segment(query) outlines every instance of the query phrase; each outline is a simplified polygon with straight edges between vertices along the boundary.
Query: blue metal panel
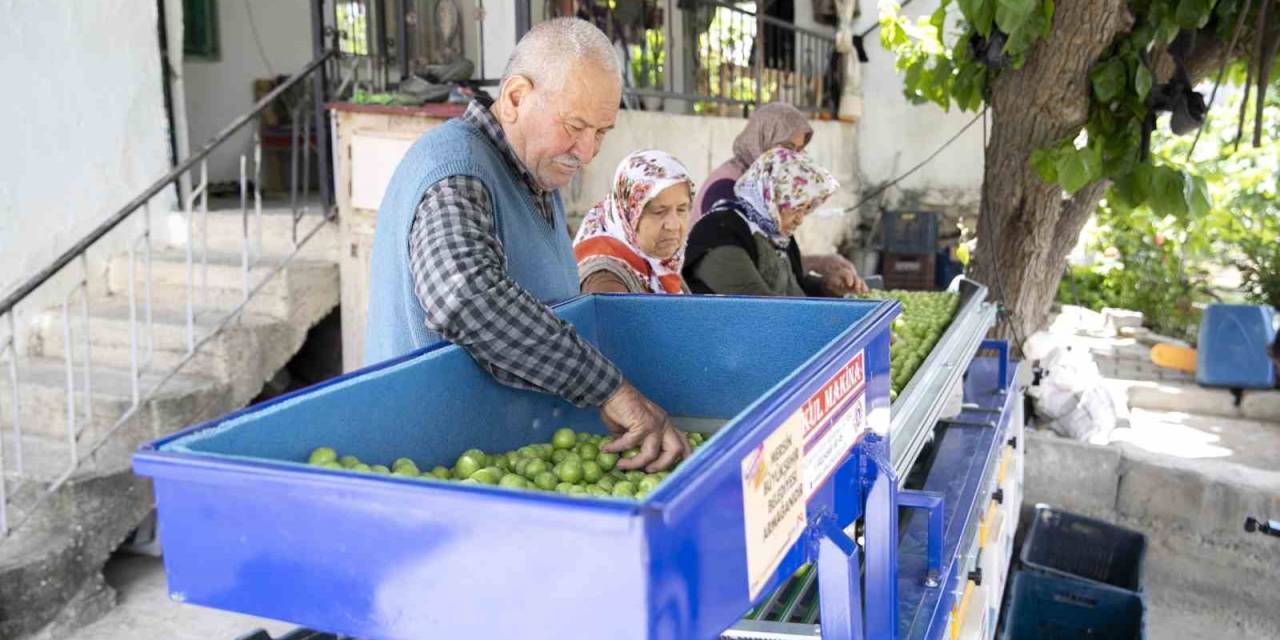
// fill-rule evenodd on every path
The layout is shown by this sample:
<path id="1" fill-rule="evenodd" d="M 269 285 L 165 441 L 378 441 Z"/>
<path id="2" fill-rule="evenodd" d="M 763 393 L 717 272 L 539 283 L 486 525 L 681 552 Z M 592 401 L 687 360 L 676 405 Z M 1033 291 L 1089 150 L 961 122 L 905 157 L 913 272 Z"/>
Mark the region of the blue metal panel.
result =
<path id="1" fill-rule="evenodd" d="M 468 446 L 500 451 L 548 437 L 560 425 L 601 430 L 594 411 L 579 410 L 551 397 L 499 386 L 457 347 L 438 345 L 158 441 L 134 456 L 137 472 L 155 478 L 170 589 L 188 602 L 249 613 L 362 637 L 560 637 L 583 634 L 613 638 L 711 638 L 737 620 L 752 604 L 748 598 L 740 461 L 860 350 L 866 355 L 867 410 L 888 415 L 888 326 L 897 312 L 896 303 L 659 296 L 577 298 L 557 308 L 660 405 L 687 416 L 733 419 L 645 501 L 587 500 L 534 492 L 328 471 L 301 464 L 312 447 L 328 445 L 373 461 L 408 455 L 424 468 L 449 461 Z M 811 523 L 827 519 L 845 525 L 861 515 L 860 459 L 856 449 L 808 503 Z M 807 536 L 792 548 L 762 594 L 817 554 L 816 537 Z"/>
<path id="2" fill-rule="evenodd" d="M 947 429 L 937 445 L 937 453 L 923 489 L 943 496 L 945 530 L 942 549 L 943 568 L 941 585 L 931 588 L 925 585 L 929 562 L 928 538 L 929 514 L 913 511 L 905 514 L 905 530 L 899 548 L 898 581 L 898 639 L 940 638 L 945 631 L 956 588 L 967 578 L 959 561 L 964 537 L 977 513 L 976 507 L 989 488 L 984 481 L 995 465 L 1013 414 L 1013 403 L 1018 401 L 1018 394 L 1008 393 L 1008 383 L 1016 377 L 1016 366 L 1007 366 L 1002 358 L 974 358 L 965 381 L 965 401 L 983 409 L 1000 411 L 999 418 L 992 426 L 983 425 L 991 415 L 982 411 L 963 412 Z"/>

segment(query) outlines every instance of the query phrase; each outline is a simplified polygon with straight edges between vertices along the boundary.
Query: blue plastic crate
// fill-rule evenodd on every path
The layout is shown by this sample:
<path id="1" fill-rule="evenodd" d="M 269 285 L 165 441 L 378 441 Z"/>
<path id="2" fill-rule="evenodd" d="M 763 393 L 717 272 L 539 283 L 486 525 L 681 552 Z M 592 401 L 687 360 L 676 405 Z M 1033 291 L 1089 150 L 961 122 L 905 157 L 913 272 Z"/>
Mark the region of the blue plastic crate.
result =
<path id="1" fill-rule="evenodd" d="M 943 248 L 938 251 L 936 261 L 935 283 L 938 289 L 943 290 L 947 290 L 955 278 L 964 275 L 964 265 L 960 262 L 952 258 L 953 252 L 952 248 Z"/>
<path id="2" fill-rule="evenodd" d="M 1272 388 L 1275 384 L 1275 369 L 1267 351 L 1275 339 L 1274 308 L 1264 305 L 1210 304 L 1202 315 L 1197 353 L 1197 380 L 1201 385 L 1240 388 Z"/>
<path id="3" fill-rule="evenodd" d="M 1002 640 L 1139 640 L 1145 637 L 1145 600 L 1141 594 L 1100 584 L 1051 574 L 1019 569 L 1015 571 L 1010 582 L 1001 635 Z"/>
<path id="4" fill-rule="evenodd" d="M 913 211 L 885 211 L 883 215 L 883 251 L 891 253 L 916 254 L 935 254 L 938 249 L 939 225 L 939 215 L 935 212 Z"/>
<path id="5" fill-rule="evenodd" d="M 817 559 L 816 538 L 808 530 L 823 522 L 846 526 L 862 515 L 862 456 L 888 456 L 889 327 L 899 308 L 896 303 L 686 296 L 588 296 L 561 304 L 556 311 L 615 362 L 630 381 L 678 418 L 728 421 L 703 447 L 642 501 L 576 498 L 550 493 L 325 470 L 303 464 L 311 448 L 326 445 L 370 461 L 410 456 L 423 468 L 450 461 L 470 446 L 498 452 L 545 439 L 559 426 L 601 432 L 596 411 L 578 409 L 554 397 L 499 386 L 458 347 L 439 344 L 193 428 L 145 446 L 135 457 L 135 470 L 154 479 L 169 590 L 180 601 L 278 619 L 330 632 L 368 638 L 579 637 L 655 639 L 715 637 L 805 563 Z M 807 523 L 751 592 L 749 581 L 743 469 L 768 436 L 804 425 L 806 469 L 811 445 L 833 433 L 858 433 L 857 445 L 834 449 L 830 476 L 817 479 L 800 513 Z M 862 374 L 831 412 L 806 413 L 856 366 Z M 809 432 L 809 415 L 822 415 L 841 427 Z M 864 417 L 867 430 L 849 428 L 849 415 Z"/>
<path id="6" fill-rule="evenodd" d="M 1036 511 L 1022 547 L 1020 558 L 1026 569 L 1067 578 L 1078 578 L 1128 591 L 1139 592 L 1143 591 L 1143 571 L 1146 548 L 1146 538 L 1143 534 L 1098 520 L 1046 507 L 1039 507 Z"/>

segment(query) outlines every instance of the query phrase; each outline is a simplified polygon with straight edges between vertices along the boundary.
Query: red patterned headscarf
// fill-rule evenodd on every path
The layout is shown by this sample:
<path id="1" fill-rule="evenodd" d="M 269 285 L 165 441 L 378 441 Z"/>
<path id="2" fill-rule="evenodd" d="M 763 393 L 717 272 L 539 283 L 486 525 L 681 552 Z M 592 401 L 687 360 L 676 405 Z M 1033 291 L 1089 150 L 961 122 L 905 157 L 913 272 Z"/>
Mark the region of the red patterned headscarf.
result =
<path id="1" fill-rule="evenodd" d="M 691 195 L 695 188 L 685 167 L 671 155 L 658 150 L 646 150 L 632 153 L 624 158 L 617 168 L 611 192 L 587 213 L 579 229 L 574 243 L 575 255 L 579 263 L 596 256 L 605 256 L 623 263 L 654 293 L 678 294 L 683 292 L 680 274 L 686 249 L 683 245 L 671 258 L 659 259 L 647 255 L 637 244 L 637 228 L 646 203 L 669 187 L 682 183 L 688 184 Z"/>

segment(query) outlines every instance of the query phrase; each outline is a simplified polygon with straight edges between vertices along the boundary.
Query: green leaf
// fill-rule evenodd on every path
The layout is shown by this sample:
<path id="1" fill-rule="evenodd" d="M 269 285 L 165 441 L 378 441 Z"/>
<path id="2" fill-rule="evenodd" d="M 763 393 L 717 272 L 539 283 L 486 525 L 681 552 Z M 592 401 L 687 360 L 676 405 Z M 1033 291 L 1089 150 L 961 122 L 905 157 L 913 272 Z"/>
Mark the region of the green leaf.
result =
<path id="1" fill-rule="evenodd" d="M 959 0 L 959 6 L 964 17 L 977 31 L 984 38 L 990 36 L 995 17 L 996 5 L 996 0 Z"/>
<path id="2" fill-rule="evenodd" d="M 1181 218 L 1187 213 L 1186 181 L 1183 172 L 1164 166 L 1152 167 L 1150 186 L 1149 203 L 1155 213 L 1162 215 L 1171 215 Z"/>
<path id="3" fill-rule="evenodd" d="M 977 110 L 983 104 L 986 79 L 986 66 L 974 63 L 969 63 L 960 66 L 956 75 L 952 95 L 960 109 L 968 111 Z"/>
<path id="4" fill-rule="evenodd" d="M 1132 171 L 1115 177 L 1107 199 L 1128 209 L 1136 208 L 1148 200 L 1150 191 L 1150 165 L 1141 164 L 1135 166 Z"/>
<path id="5" fill-rule="evenodd" d="M 1037 0 L 995 0 L 997 7 L 997 12 L 1003 11 L 1012 14 L 1028 15 L 1037 8 L 1038 4 Z"/>
<path id="6" fill-rule="evenodd" d="M 1054 0 L 1043 0 L 1041 7 L 1042 8 L 1041 15 L 1042 19 L 1041 23 L 1041 37 L 1047 37 L 1051 30 L 1056 8 Z"/>
<path id="7" fill-rule="evenodd" d="M 1145 63 L 1139 61 L 1135 75 L 1135 89 L 1140 100 L 1145 101 L 1152 87 L 1153 81 L 1152 73 Z"/>
<path id="8" fill-rule="evenodd" d="M 1060 184 L 1068 194 L 1073 194 L 1081 188 L 1101 177 L 1101 148 L 1096 144 L 1091 144 L 1082 149 L 1073 149 L 1065 150 L 1057 159 L 1056 167 Z"/>
<path id="9" fill-rule="evenodd" d="M 940 40 L 944 32 L 946 17 L 946 4 L 943 3 L 934 11 L 930 18 L 929 23 L 937 30 Z"/>
<path id="10" fill-rule="evenodd" d="M 1172 41 L 1179 31 L 1180 27 L 1175 20 L 1159 25 L 1156 34 L 1155 41 L 1166 44 Z"/>
<path id="11" fill-rule="evenodd" d="M 954 85 L 954 66 L 949 58 L 942 57 L 936 59 L 936 65 L 931 69 L 929 85 L 925 89 L 927 97 L 945 111 L 949 111 Z"/>
<path id="12" fill-rule="evenodd" d="M 1212 0 L 1180 0 L 1176 9 L 1174 19 L 1178 26 L 1188 29 L 1198 29 L 1204 27 L 1208 22 L 1212 15 L 1213 4 Z"/>
<path id="13" fill-rule="evenodd" d="M 1057 150 L 1052 148 L 1041 148 L 1033 151 L 1030 156 L 1029 162 L 1033 168 L 1044 182 L 1048 184 L 1056 183 L 1058 180 L 1058 176 L 1056 164 L 1057 154 Z"/>
<path id="14" fill-rule="evenodd" d="M 1053 8 L 1051 1 L 1047 0 L 1044 4 L 1034 5 L 1031 12 L 1015 27 L 1007 29 L 1003 23 L 1000 28 L 1008 34 L 1008 39 L 1004 47 L 1004 52 L 1012 58 L 1014 68 L 1020 68 L 1023 61 L 1022 54 L 1029 50 L 1034 43 L 1048 33 L 1050 28 Z M 1001 21 L 997 10 L 997 22 Z"/>
<path id="15" fill-rule="evenodd" d="M 1038 5 L 1036 0 L 993 0 L 996 6 L 994 19 L 997 26 L 1006 33 L 1011 35 L 1023 27 L 1035 12 Z"/>
<path id="16" fill-rule="evenodd" d="M 910 96 L 920 96 L 928 80 L 926 76 L 926 66 L 923 59 L 918 59 L 907 68 L 904 79 L 904 85 Z"/>
<path id="17" fill-rule="evenodd" d="M 1103 103 L 1110 103 L 1119 97 L 1126 88 L 1124 63 L 1119 58 L 1110 58 L 1096 65 L 1090 72 L 1090 81 L 1094 92 L 1099 101 Z"/>
<path id="18" fill-rule="evenodd" d="M 1186 198 L 1191 215 L 1196 218 L 1205 216 L 1212 210 L 1212 198 L 1209 191 L 1207 182 L 1202 177 L 1187 175 L 1185 182 Z"/>
<path id="19" fill-rule="evenodd" d="M 907 35 L 900 18 L 886 14 L 882 16 L 880 32 L 882 46 L 887 49 L 893 50 L 910 45 L 910 41 Z"/>

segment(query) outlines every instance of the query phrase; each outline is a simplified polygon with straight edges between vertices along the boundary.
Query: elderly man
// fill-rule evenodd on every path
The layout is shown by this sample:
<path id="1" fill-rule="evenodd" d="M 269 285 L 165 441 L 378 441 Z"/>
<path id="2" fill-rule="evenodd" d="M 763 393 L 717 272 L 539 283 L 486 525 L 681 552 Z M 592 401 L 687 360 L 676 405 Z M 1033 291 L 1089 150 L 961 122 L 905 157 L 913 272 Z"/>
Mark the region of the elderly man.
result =
<path id="1" fill-rule="evenodd" d="M 616 367 L 546 306 L 578 294 L 578 273 L 558 191 L 598 152 L 603 137 L 614 127 L 621 94 L 620 70 L 612 46 L 603 33 L 585 21 L 560 18 L 537 25 L 520 40 L 508 64 L 496 103 L 472 102 L 464 114 L 423 135 L 402 160 L 389 184 L 378 218 L 372 261 L 366 360 L 373 363 L 411 351 L 441 337 L 464 348 L 478 364 L 502 384 L 555 394 L 578 406 L 598 406 L 603 421 L 618 438 L 604 448 L 612 453 L 639 446 L 640 454 L 619 463 L 622 468 L 666 469 L 689 452 L 688 444 L 663 411 L 624 379 Z"/>

